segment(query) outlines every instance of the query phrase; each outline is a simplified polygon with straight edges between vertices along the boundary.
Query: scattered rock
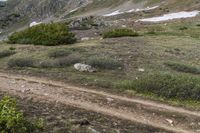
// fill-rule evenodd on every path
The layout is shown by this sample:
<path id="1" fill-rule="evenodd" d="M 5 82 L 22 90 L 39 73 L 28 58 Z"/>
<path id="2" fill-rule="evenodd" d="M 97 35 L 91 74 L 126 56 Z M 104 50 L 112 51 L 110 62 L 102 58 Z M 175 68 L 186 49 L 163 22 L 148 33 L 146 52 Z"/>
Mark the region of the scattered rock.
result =
<path id="1" fill-rule="evenodd" d="M 172 126 L 173 126 L 173 120 L 169 119 L 166 119 L 167 122 Z"/>
<path id="2" fill-rule="evenodd" d="M 82 72 L 95 72 L 96 70 L 96 69 L 89 65 L 78 63 L 74 65 L 74 68 L 79 71 Z"/>

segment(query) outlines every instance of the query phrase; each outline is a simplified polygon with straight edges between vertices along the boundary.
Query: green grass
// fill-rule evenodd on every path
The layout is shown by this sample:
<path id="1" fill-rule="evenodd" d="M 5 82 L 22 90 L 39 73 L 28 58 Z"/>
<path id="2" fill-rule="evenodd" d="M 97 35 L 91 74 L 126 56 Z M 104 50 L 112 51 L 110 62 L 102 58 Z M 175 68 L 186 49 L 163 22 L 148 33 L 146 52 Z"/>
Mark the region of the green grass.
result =
<path id="1" fill-rule="evenodd" d="M 124 37 L 128 37 L 126 36 L 132 37 L 139 36 L 139 33 L 136 32 L 130 29 L 114 29 L 114 30 L 106 32 L 103 33 L 103 38 L 111 38 Z"/>
<path id="2" fill-rule="evenodd" d="M 74 34 L 70 32 L 68 28 L 65 24 L 57 23 L 52 23 L 50 24 L 42 24 L 35 26 L 32 27 L 19 32 L 13 33 L 8 39 L 8 43 L 14 44 L 18 43 L 19 44 L 32 44 L 39 45 L 52 46 L 66 44 L 71 44 L 76 42 L 76 39 Z"/>
<path id="3" fill-rule="evenodd" d="M 4 98 L 0 100 L 0 132 L 3 133 L 28 133 L 33 132 L 39 129 L 40 130 L 42 129 L 44 125 L 43 124 L 41 121 L 39 121 L 35 123 L 29 121 L 25 118 L 23 113 L 18 110 L 16 100 L 9 97 L 4 97 Z"/>
<path id="4" fill-rule="evenodd" d="M 194 74 L 200 74 L 200 68 L 193 66 L 181 63 L 175 62 L 165 62 L 164 64 L 174 70 L 180 72 L 182 72 Z"/>
<path id="5" fill-rule="evenodd" d="M 200 99 L 200 79 L 199 77 L 184 75 L 163 74 L 162 74 L 152 74 L 144 76 L 137 78 L 139 79 L 123 81 L 122 82 L 117 84 L 116 87 L 123 90 L 133 90 L 139 93 L 151 95 L 152 94 L 157 96 L 158 97 L 166 98 L 167 99 L 190 100 L 199 101 Z"/>

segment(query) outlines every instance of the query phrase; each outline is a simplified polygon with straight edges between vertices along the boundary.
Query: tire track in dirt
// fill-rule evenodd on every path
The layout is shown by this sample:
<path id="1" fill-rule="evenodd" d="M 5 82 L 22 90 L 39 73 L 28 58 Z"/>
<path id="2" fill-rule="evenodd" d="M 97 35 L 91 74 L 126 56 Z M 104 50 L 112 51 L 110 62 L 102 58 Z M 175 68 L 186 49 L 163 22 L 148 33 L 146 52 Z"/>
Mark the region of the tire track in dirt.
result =
<path id="1" fill-rule="evenodd" d="M 175 107 L 146 100 L 129 98 L 111 94 L 104 92 L 77 87 L 68 85 L 64 83 L 40 78 L 23 76 L 19 75 L 11 75 L 3 73 L 0 73 L 0 77 L 1 91 L 23 96 L 23 94 L 29 95 L 31 97 L 38 98 L 42 98 L 52 102 L 59 102 L 79 108 L 86 109 L 84 110 L 92 111 L 119 118 L 136 122 L 150 126 L 163 129 L 174 132 L 179 132 L 188 133 L 197 132 L 200 127 L 198 126 L 191 128 L 189 123 L 196 123 L 200 122 L 200 113 L 195 111 L 190 111 L 179 107 Z M 169 115 L 171 116 L 177 115 L 177 117 L 174 117 L 173 122 L 178 123 L 175 125 L 171 125 L 173 124 L 165 121 L 168 119 Z M 189 119 L 186 123 L 182 122 L 182 119 Z M 153 112 L 153 116 L 150 114 Z"/>

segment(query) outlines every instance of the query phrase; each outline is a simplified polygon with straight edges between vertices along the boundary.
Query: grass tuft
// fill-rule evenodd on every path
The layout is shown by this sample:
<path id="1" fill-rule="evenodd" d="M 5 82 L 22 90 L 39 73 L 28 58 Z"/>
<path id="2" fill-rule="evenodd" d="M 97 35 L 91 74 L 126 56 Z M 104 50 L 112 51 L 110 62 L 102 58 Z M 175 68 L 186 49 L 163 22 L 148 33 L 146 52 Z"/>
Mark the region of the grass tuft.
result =
<path id="1" fill-rule="evenodd" d="M 165 62 L 164 64 L 174 70 L 180 72 L 182 72 L 194 74 L 200 74 L 200 68 L 198 68 L 194 66 L 184 64 L 175 62 Z"/>
<path id="2" fill-rule="evenodd" d="M 16 54 L 16 52 L 11 50 L 4 50 L 6 51 L 1 51 L 0 54 L 0 58 L 2 58 L 10 56 Z"/>
<path id="3" fill-rule="evenodd" d="M 120 64 L 117 60 L 107 57 L 92 57 L 88 59 L 87 64 L 88 64 L 96 68 L 105 69 L 112 69 L 110 70 L 114 69 L 118 69 L 117 68 L 122 66 L 121 63 Z"/>
<path id="4" fill-rule="evenodd" d="M 111 38 L 124 37 L 128 37 L 126 36 L 132 37 L 139 36 L 139 33 L 136 32 L 130 29 L 114 29 L 114 30 L 106 32 L 103 33 L 103 38 Z"/>
<path id="5" fill-rule="evenodd" d="M 34 65 L 35 61 L 31 58 L 13 58 L 15 59 L 10 59 L 8 62 L 8 67 L 12 68 L 15 67 L 34 67 Z"/>

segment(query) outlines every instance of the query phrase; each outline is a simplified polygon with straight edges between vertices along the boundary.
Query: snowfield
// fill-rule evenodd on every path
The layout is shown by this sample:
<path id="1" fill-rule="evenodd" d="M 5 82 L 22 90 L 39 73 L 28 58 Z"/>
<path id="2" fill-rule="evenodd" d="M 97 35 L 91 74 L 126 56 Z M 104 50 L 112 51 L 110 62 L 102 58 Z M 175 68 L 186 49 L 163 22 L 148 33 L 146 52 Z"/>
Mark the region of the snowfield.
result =
<path id="1" fill-rule="evenodd" d="M 162 16 L 149 18 L 141 19 L 137 21 L 148 22 L 158 22 L 170 20 L 177 19 L 186 18 L 197 17 L 195 16 L 199 15 L 200 11 L 193 11 L 189 12 L 183 11 L 182 12 L 172 13 L 166 14 Z"/>

